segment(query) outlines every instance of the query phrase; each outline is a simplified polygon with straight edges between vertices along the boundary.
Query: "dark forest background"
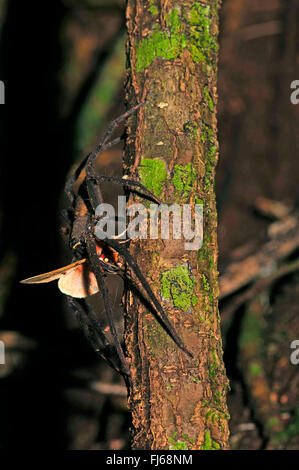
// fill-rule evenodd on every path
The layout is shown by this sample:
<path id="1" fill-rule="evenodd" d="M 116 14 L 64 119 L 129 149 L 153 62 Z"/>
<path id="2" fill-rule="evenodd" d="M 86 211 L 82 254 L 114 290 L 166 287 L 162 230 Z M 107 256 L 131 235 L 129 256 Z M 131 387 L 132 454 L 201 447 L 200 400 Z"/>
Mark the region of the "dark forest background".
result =
<path id="1" fill-rule="evenodd" d="M 108 122 L 124 111 L 125 51 L 125 2 L 121 0 L 53 0 L 49 2 L 0 0 L 0 80 L 5 82 L 6 104 L 0 106 L 0 142 L 1 162 L 0 185 L 0 339 L 6 344 L 6 365 L 0 365 L 0 449 L 36 448 L 73 449 L 125 449 L 129 447 L 129 416 L 126 406 L 126 391 L 122 379 L 94 355 L 68 309 L 55 283 L 35 287 L 19 285 L 21 279 L 57 268 L 69 262 L 68 251 L 60 229 L 64 181 L 79 161 L 93 148 Z M 298 153 L 299 105 L 290 103 L 291 81 L 299 79 L 298 31 L 299 9 L 298 0 L 224 0 L 221 12 L 218 92 L 219 96 L 218 112 L 220 153 L 216 182 L 219 228 L 220 307 L 226 366 L 231 386 L 228 398 L 231 417 L 231 448 L 236 449 L 299 449 L 298 365 L 291 363 L 291 342 L 299 338 L 298 312 L 299 298 L 299 174 Z M 122 145 L 103 154 L 99 163 L 101 172 L 108 175 L 121 174 Z M 121 282 L 112 280 L 110 290 L 121 333 Z M 111 187 L 106 187 L 107 201 L 116 196 Z"/>

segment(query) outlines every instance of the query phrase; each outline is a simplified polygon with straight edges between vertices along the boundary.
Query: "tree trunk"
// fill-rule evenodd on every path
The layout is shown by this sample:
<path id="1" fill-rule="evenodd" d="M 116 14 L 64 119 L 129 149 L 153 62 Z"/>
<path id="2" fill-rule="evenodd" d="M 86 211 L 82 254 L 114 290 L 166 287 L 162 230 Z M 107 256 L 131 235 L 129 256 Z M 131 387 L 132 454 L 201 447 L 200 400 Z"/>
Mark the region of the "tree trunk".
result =
<path id="1" fill-rule="evenodd" d="M 217 220 L 214 187 L 214 171 L 218 156 L 216 109 L 217 95 L 216 85 L 217 69 L 218 0 L 209 0 L 200 2 L 165 0 L 153 1 L 129 0 L 126 13 L 128 33 L 127 51 L 130 70 L 127 87 L 128 103 L 133 105 L 147 97 L 146 103 L 128 125 L 125 165 L 126 173 L 139 180 L 165 203 L 191 204 L 194 212 L 195 204 L 203 204 L 203 246 L 198 250 L 185 250 L 184 240 L 133 240 L 130 249 L 171 321 L 194 358 L 190 358 L 176 345 L 159 324 L 149 309 L 128 287 L 126 299 L 126 320 L 125 339 L 132 375 L 132 384 L 129 391 L 129 404 L 132 414 L 132 444 L 134 449 L 228 449 L 228 415 L 226 401 L 227 380 L 223 362 L 218 308 L 217 253 Z"/>

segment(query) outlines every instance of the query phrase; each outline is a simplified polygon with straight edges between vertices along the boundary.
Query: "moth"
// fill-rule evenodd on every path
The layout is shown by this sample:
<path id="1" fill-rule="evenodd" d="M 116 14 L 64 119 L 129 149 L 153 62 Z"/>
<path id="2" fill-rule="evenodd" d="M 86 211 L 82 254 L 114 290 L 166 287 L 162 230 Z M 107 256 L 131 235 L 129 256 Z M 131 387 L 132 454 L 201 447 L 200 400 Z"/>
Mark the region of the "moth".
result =
<path id="1" fill-rule="evenodd" d="M 96 294 L 99 290 L 98 284 L 95 276 L 88 262 L 87 258 L 83 258 L 68 265 L 58 269 L 31 277 L 20 281 L 23 284 L 36 284 L 47 283 L 58 280 L 58 287 L 61 292 L 75 298 L 84 298 Z M 122 264 L 119 259 L 118 253 L 110 247 L 105 246 L 101 243 L 97 241 L 96 248 L 97 253 L 101 266 L 102 272 L 114 272 L 122 268 Z"/>

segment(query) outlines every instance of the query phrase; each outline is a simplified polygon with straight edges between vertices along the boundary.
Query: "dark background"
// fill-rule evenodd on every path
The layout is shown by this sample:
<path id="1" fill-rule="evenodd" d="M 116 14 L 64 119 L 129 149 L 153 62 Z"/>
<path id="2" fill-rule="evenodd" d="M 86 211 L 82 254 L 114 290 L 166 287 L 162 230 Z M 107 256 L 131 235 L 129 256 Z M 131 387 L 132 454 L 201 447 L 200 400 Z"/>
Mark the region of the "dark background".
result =
<path id="1" fill-rule="evenodd" d="M 1 196 L 0 217 L 0 339 L 6 343 L 6 364 L 0 366 L 0 448 L 123 449 L 129 446 L 129 418 L 123 380 L 94 356 L 67 307 L 55 283 L 37 287 L 20 285 L 18 280 L 66 265 L 69 259 L 60 230 L 60 214 L 64 181 L 76 163 L 92 149 L 109 121 L 124 111 L 125 48 L 124 1 L 54 0 L 50 2 L 0 0 L 0 78 L 6 86 L 6 104 L 0 107 Z M 219 267 L 221 276 L 233 260 L 259 251 L 269 238 L 268 228 L 274 217 L 261 214 L 256 201 L 261 197 L 280 202 L 295 218 L 299 199 L 298 131 L 299 107 L 290 103 L 290 83 L 298 78 L 298 0 L 267 0 L 224 0 L 221 12 L 218 105 L 220 153 L 216 182 L 217 201 L 219 216 Z M 220 302 L 226 366 L 230 381 L 231 446 L 235 449 L 299 448 L 298 367 L 290 363 L 290 342 L 298 337 L 299 276 L 296 271 L 286 276 L 279 276 L 276 283 L 260 293 L 261 315 L 263 319 L 263 337 L 257 360 L 263 374 L 257 382 L 247 373 L 246 356 L 238 341 L 247 307 L 229 308 L 237 297 L 238 291 Z M 105 174 L 121 174 L 122 151 L 121 146 L 101 156 L 101 171 Z M 120 319 L 121 285 L 112 286 L 114 307 Z M 283 260 L 288 263 L 297 259 L 297 248 Z"/>

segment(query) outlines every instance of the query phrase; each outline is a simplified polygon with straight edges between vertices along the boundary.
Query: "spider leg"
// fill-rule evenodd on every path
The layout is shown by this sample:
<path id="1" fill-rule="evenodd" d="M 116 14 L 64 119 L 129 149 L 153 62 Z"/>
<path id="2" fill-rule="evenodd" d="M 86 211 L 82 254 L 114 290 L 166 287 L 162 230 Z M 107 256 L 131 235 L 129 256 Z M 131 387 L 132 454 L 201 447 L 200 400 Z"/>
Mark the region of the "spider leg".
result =
<path id="1" fill-rule="evenodd" d="M 88 256 L 91 266 L 93 272 L 96 278 L 98 285 L 99 289 L 102 294 L 108 322 L 118 355 L 125 372 L 129 377 L 130 374 L 122 348 L 116 331 L 110 304 L 109 301 L 109 297 L 108 293 L 103 276 L 100 265 L 98 262 L 98 256 L 96 250 L 96 245 L 92 234 L 88 233 L 86 237 L 86 245 Z"/>
<path id="2" fill-rule="evenodd" d="M 90 158 L 90 162 L 92 162 L 96 156 L 102 149 L 103 145 L 105 145 L 110 136 L 111 136 L 120 123 L 127 119 L 129 117 L 145 104 L 145 100 L 132 108 L 111 122 L 109 126 L 101 140 L 92 153 L 92 157 L 88 157 Z"/>
<path id="3" fill-rule="evenodd" d="M 119 137 L 110 142 L 107 143 L 107 141 L 114 131 L 119 125 L 122 122 L 130 116 L 146 103 L 143 101 L 120 116 L 113 121 L 111 123 L 104 135 L 98 144 L 92 152 L 86 156 L 77 169 L 74 175 L 69 179 L 65 185 L 65 191 L 72 205 L 74 198 L 74 194 L 72 188 L 74 184 L 78 178 L 83 169 L 86 167 L 86 173 L 88 174 L 87 166 L 91 169 L 93 162 L 99 154 L 120 142 L 123 137 Z M 93 176 L 94 172 L 89 170 L 90 176 Z M 98 194 L 98 196 L 101 200 L 101 195 Z"/>
<path id="4" fill-rule="evenodd" d="M 89 153 L 83 160 L 79 165 L 74 174 L 66 183 L 64 189 L 64 190 L 68 197 L 71 203 L 73 202 L 74 198 L 74 194 L 72 188 L 75 183 L 83 170 L 86 164 L 91 153 Z M 97 155 L 107 150 L 115 145 L 117 145 L 122 139 L 122 137 L 117 137 L 117 138 L 106 144 L 98 151 Z"/>
<path id="5" fill-rule="evenodd" d="M 102 181 L 112 182 L 113 183 L 122 185 L 136 191 L 136 188 L 142 190 L 145 196 L 147 196 L 152 199 L 152 200 L 158 204 L 160 204 L 163 202 L 159 199 L 150 191 L 147 188 L 137 181 L 132 180 L 119 177 L 102 175 L 95 175 L 97 176 L 87 177 L 87 180 L 94 179 L 99 182 Z"/>
<path id="6" fill-rule="evenodd" d="M 95 211 L 97 206 L 101 203 L 103 203 L 103 199 L 99 184 L 97 184 L 96 175 L 95 169 L 93 164 L 97 156 L 102 150 L 108 139 L 112 134 L 119 124 L 126 119 L 144 105 L 145 101 L 143 101 L 116 119 L 111 123 L 103 137 L 90 155 L 88 156 L 85 168 L 86 172 L 87 188 L 90 202 L 94 211 Z"/>
<path id="7" fill-rule="evenodd" d="M 95 317 L 91 317 L 92 313 L 86 304 L 70 296 L 66 296 L 68 304 L 73 312 L 74 312 L 80 326 L 87 340 L 96 353 L 103 359 L 117 372 L 124 375 L 122 371 L 116 366 L 102 349 L 99 345 L 98 341 L 99 337 L 104 347 L 111 346 L 105 335 L 100 328 L 98 322 Z"/>
<path id="8" fill-rule="evenodd" d="M 118 241 L 109 239 L 109 245 L 120 253 L 124 258 L 126 262 L 130 265 L 140 282 L 147 294 L 152 303 L 157 311 L 159 312 L 161 320 L 166 330 L 175 342 L 189 357 L 193 357 L 193 355 L 186 347 L 172 324 L 169 320 L 160 303 L 156 297 L 146 279 L 142 273 L 138 265 L 134 259 L 128 251 Z"/>
<path id="9" fill-rule="evenodd" d="M 73 227 L 73 235 L 82 233 L 83 226 L 88 228 L 89 220 L 88 210 L 80 214 L 80 210 L 76 215 L 74 204 L 77 198 L 73 190 L 73 186 L 81 173 L 85 168 L 86 176 L 86 185 L 89 202 L 94 212 L 99 204 L 104 202 L 99 182 L 96 178 L 96 174 L 94 166 L 94 162 L 98 155 L 104 150 L 119 142 L 119 138 L 107 143 L 109 138 L 120 123 L 126 119 L 140 108 L 144 103 L 144 101 L 122 115 L 111 123 L 103 137 L 93 151 L 82 161 L 74 175 L 65 185 L 65 190 L 75 215 L 76 229 Z M 126 361 L 116 330 L 110 305 L 108 292 L 105 283 L 100 263 L 98 258 L 95 241 L 91 232 L 87 232 L 85 236 L 85 242 L 89 261 L 93 272 L 96 278 L 99 289 L 102 294 L 108 322 L 118 355 L 125 372 L 129 378 L 130 374 Z M 78 304 L 70 297 L 69 302 L 73 310 L 75 309 L 80 312 L 78 309 Z M 85 332 L 91 337 L 90 328 L 85 328 Z M 82 321 L 82 315 L 77 313 L 78 319 Z M 75 239 L 79 241 L 75 245 L 75 248 L 81 239 L 76 236 Z M 136 187 L 138 184 L 133 183 L 130 187 Z M 94 319 L 91 318 L 88 320 L 94 323 Z M 93 327 L 98 326 L 93 323 Z"/>
<path id="10" fill-rule="evenodd" d="M 79 165 L 74 174 L 66 183 L 64 189 L 65 192 L 70 202 L 72 205 L 75 197 L 73 190 L 73 186 L 83 170 L 90 155 L 90 152 Z"/>
<path id="11" fill-rule="evenodd" d="M 76 315 L 79 323 L 87 339 L 99 356 L 108 362 L 111 367 L 123 375 L 128 375 L 128 371 L 124 357 L 122 357 L 120 351 L 122 352 L 121 346 L 117 344 L 118 337 L 115 328 L 114 323 L 111 325 L 108 317 L 108 321 L 112 335 L 116 344 L 116 349 L 125 371 L 122 371 L 116 367 L 107 355 L 99 348 L 97 338 L 99 338 L 104 346 L 105 347 L 109 346 L 110 344 L 101 328 L 100 324 L 94 313 L 89 307 L 84 300 L 75 299 L 71 296 L 67 296 L 68 303 Z M 82 239 L 89 221 L 89 214 L 86 205 L 79 195 L 76 198 L 75 214 L 76 216 L 73 225 L 71 235 L 71 240 L 74 244 L 73 248 L 74 252 L 73 259 L 76 259 L 76 250 L 80 251 Z M 107 303 L 110 308 L 109 301 L 106 302 L 106 295 L 108 299 L 108 294 L 102 275 L 101 269 L 98 262 L 100 262 L 96 249 L 95 242 L 93 248 L 94 248 L 95 264 L 99 269 L 103 285 L 102 293 L 106 310 L 107 312 Z M 88 323 L 84 320 L 84 316 L 87 317 Z M 90 262 L 94 258 L 90 255 Z"/>

